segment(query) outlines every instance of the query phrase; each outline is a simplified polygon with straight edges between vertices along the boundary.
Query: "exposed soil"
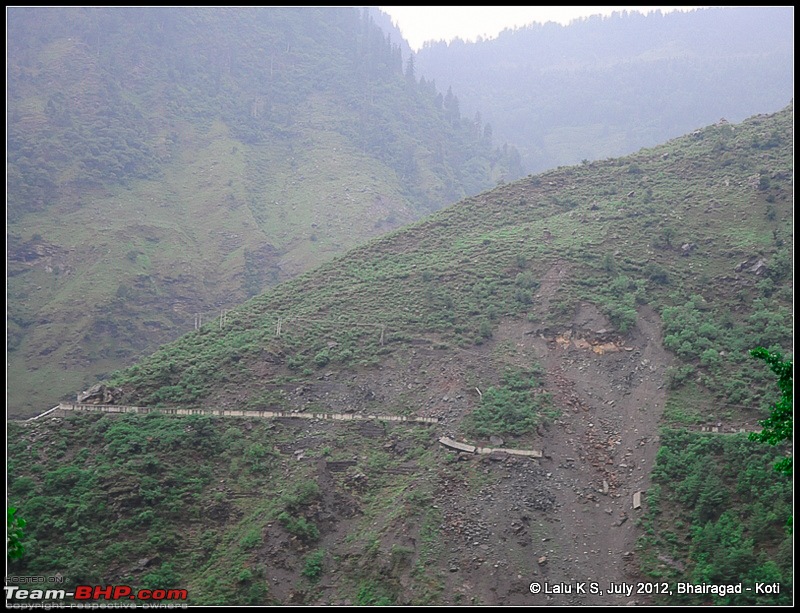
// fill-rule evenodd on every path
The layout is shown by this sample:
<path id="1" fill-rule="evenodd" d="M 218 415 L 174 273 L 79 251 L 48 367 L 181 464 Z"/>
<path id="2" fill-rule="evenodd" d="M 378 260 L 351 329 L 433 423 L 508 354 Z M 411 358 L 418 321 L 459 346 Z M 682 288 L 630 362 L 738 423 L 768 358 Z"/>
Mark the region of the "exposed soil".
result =
<path id="1" fill-rule="evenodd" d="M 322 371 L 315 381 L 284 388 L 285 398 L 293 410 L 331 410 L 372 414 L 403 413 L 440 418 L 434 433 L 464 440 L 460 425 L 465 415 L 479 406 L 479 387 L 496 383 L 505 366 L 539 364 L 545 368 L 545 385 L 561 415 L 536 436 L 504 441 L 506 447 L 543 449 L 542 460 L 495 454 L 481 457 L 462 453 L 456 463 L 444 463 L 458 453 L 440 448 L 442 464 L 434 470 L 419 471 L 416 483 L 435 492 L 433 503 L 441 515 L 438 560 L 429 567 L 437 585 L 445 587 L 436 600 L 454 604 L 517 605 L 615 605 L 648 602 L 646 595 L 609 593 L 610 583 L 636 586 L 638 563 L 636 557 L 637 519 L 647 504 L 642 494 L 642 509 L 633 509 L 633 494 L 646 491 L 658 444 L 658 427 L 666 398 L 665 373 L 672 356 L 662 348 L 659 316 L 649 307 L 641 307 L 636 325 L 624 338 L 614 333 L 610 323 L 593 304 L 581 304 L 568 327 L 553 330 L 544 324 L 551 300 L 570 270 L 558 261 L 546 275 L 535 299 L 532 319 L 504 321 L 483 346 L 436 348 L 437 338 L 420 338 L 408 348 L 387 355 L 378 367 L 354 371 Z M 335 499 L 328 500 L 324 544 L 333 551 L 353 521 L 354 499 L 338 509 Z M 420 525 L 394 527 L 382 535 L 381 555 L 389 570 L 389 553 L 394 542 L 420 553 Z M 419 577 L 411 578 L 411 570 L 393 568 L 390 574 L 400 579 L 399 604 L 417 601 Z M 529 586 L 532 581 L 573 587 L 572 593 L 530 593 Z M 332 583 L 318 591 L 318 602 L 330 602 L 337 591 Z M 475 472 L 463 470 L 465 463 L 477 463 L 481 482 L 475 483 Z M 589 594 L 588 582 L 596 582 L 602 594 Z M 578 582 L 587 582 L 587 594 L 575 593 Z M 277 542 L 267 547 L 279 559 Z M 320 423 L 310 428 L 342 427 Z M 497 448 L 488 441 L 468 441 Z"/>
<path id="2" fill-rule="evenodd" d="M 646 491 L 658 444 L 657 429 L 666 398 L 663 378 L 672 357 L 662 348 L 659 316 L 650 308 L 641 308 L 636 326 L 625 338 L 613 338 L 611 323 L 592 305 L 584 304 L 577 310 L 570 329 L 552 337 L 538 332 L 535 324 L 517 321 L 505 322 L 495 334 L 492 345 L 513 345 L 520 365 L 534 360 L 546 367 L 546 384 L 562 414 L 555 424 L 540 434 L 544 460 L 482 458 L 488 482 L 477 494 L 447 482 L 441 484 L 438 502 L 442 507 L 450 557 L 447 594 L 462 594 L 461 602 L 472 602 L 476 594 L 481 604 L 538 605 L 646 603 L 646 596 L 609 593 L 610 583 L 636 585 L 638 565 L 635 554 L 636 518 L 643 510 L 633 510 L 633 493 Z M 545 276 L 536 298 L 536 312 L 543 320 L 555 291 L 569 271 L 557 262 Z M 530 582 L 572 586 L 572 594 L 531 594 Z M 603 594 L 577 594 L 577 582 L 596 582 Z M 473 404 L 464 381 L 460 391 Z M 448 392 L 458 403 L 459 390 L 450 388 Z M 456 411 L 438 412 L 445 421 Z"/>
<path id="3" fill-rule="evenodd" d="M 335 553 L 341 561 L 311 593 L 294 581 L 309 550 L 274 522 L 265 529 L 258 557 L 267 570 L 271 597 L 282 603 L 352 603 L 342 596 L 345 583 L 336 580 L 367 564 L 394 581 L 398 604 L 419 603 L 423 547 L 422 518 L 383 525 L 376 557 L 363 559 L 363 544 L 347 540 L 360 521 L 359 488 L 373 478 L 355 446 L 351 458 L 332 463 L 303 456 L 325 431 L 346 432 L 377 439 L 398 458 L 384 472 L 413 475 L 413 488 L 434 492 L 431 504 L 442 518 L 436 538 L 441 550 L 425 554 L 431 577 L 430 602 L 494 605 L 616 605 L 648 603 L 647 597 L 635 593 L 639 563 L 636 557 L 637 519 L 647 505 L 643 494 L 641 509 L 633 509 L 633 494 L 646 491 L 658 446 L 658 426 L 666 398 L 665 373 L 672 356 L 662 348 L 659 316 L 649 307 L 641 307 L 636 325 L 624 338 L 614 333 L 610 323 L 593 304 L 580 304 L 569 326 L 553 330 L 544 323 L 551 299 L 570 270 L 557 262 L 545 277 L 536 297 L 533 318 L 503 320 L 485 344 L 468 348 L 442 347 L 437 338 L 423 338 L 385 357 L 379 366 L 355 371 L 329 369 L 303 384 L 279 385 L 288 409 L 376 414 L 385 413 L 438 417 L 437 425 L 343 424 L 319 421 L 277 420 L 295 432 L 278 450 L 284 463 L 316 461 L 316 479 L 324 496 L 307 515 L 320 529 L 322 540 L 313 546 Z M 393 428 L 431 428 L 431 444 L 442 435 L 464 440 L 461 420 L 480 404 L 480 387 L 496 384 L 506 365 L 521 367 L 536 363 L 545 368 L 545 386 L 560 414 L 552 423 L 540 427 L 537 434 L 504 441 L 469 440 L 477 445 L 543 450 L 541 460 L 501 453 L 482 456 L 436 448 L 440 463 L 431 467 L 405 462 Z M 634 586 L 634 594 L 610 593 L 609 584 Z M 547 583 L 553 593 L 532 594 L 531 582 Z M 280 365 L 264 362 L 260 375 L 267 377 Z M 392 554 L 394 545 L 411 554 L 399 560 Z M 586 594 L 577 593 L 578 584 L 586 582 Z M 590 593 L 592 581 L 602 593 Z"/>
<path id="4" fill-rule="evenodd" d="M 657 429 L 666 398 L 663 379 L 671 357 L 661 346 L 659 319 L 653 311 L 645 308 L 640 311 L 637 325 L 624 344 L 633 351 L 599 354 L 589 350 L 554 348 L 541 338 L 533 341 L 535 356 L 545 364 L 550 379 L 561 395 L 559 405 L 569 407 L 549 434 L 548 449 L 553 459 L 553 479 L 564 486 L 556 489 L 557 504 L 561 511 L 554 537 L 563 548 L 549 566 L 549 574 L 563 581 L 598 581 L 602 590 L 608 590 L 608 583 L 632 583 L 638 565 L 631 553 L 635 551 L 637 510 L 632 509 L 633 493 L 646 491 L 658 446 Z M 620 604 L 620 596 L 578 598 L 574 596 L 554 597 L 554 603 Z M 575 321 L 578 330 L 585 330 L 582 324 L 598 317 L 591 307 L 583 307 Z M 594 316 L 588 320 L 581 317 L 588 314 Z"/>
<path id="5" fill-rule="evenodd" d="M 650 308 L 641 309 L 636 326 L 625 340 L 609 338 L 610 323 L 593 305 L 581 305 L 573 320 L 571 329 L 554 338 L 539 334 L 529 325 L 513 322 L 500 327 L 496 341 L 512 340 L 520 357 L 530 356 L 546 367 L 547 385 L 563 414 L 543 438 L 544 458 L 537 469 L 528 468 L 528 475 L 515 477 L 512 488 L 534 503 L 533 513 L 519 516 L 506 533 L 524 537 L 531 531 L 530 545 L 520 538 L 514 545 L 526 548 L 527 574 L 496 573 L 500 585 L 493 591 L 499 604 L 614 604 L 646 601 L 640 596 L 609 595 L 609 583 L 634 585 L 638 566 L 635 556 L 636 516 L 642 512 L 632 509 L 632 493 L 646 490 L 658 445 L 657 426 L 665 403 L 664 376 L 671 356 L 662 348 L 659 317 Z M 536 298 L 536 314 L 544 319 L 555 291 L 569 271 L 562 263 L 556 263 L 545 276 Z M 572 594 L 531 594 L 527 586 L 532 581 L 573 587 Z M 596 582 L 604 594 L 576 594 L 577 582 Z M 496 517 L 513 517 L 515 508 L 493 508 Z M 540 530 L 534 531 L 525 524 L 538 522 Z"/>
<path id="6" fill-rule="evenodd" d="M 611 327 L 592 305 L 583 305 L 575 316 L 573 341 L 566 348 L 557 342 L 531 333 L 531 323 L 507 322 L 495 335 L 495 342 L 512 341 L 521 360 L 534 358 L 547 369 L 547 386 L 562 414 L 555 424 L 542 432 L 541 444 L 546 456 L 541 460 L 499 457 L 474 459 L 485 466 L 486 484 L 476 493 L 462 483 L 442 481 L 436 503 L 442 508 L 450 574 L 446 593 L 461 594 L 461 602 L 469 603 L 476 594 L 481 604 L 540 605 L 645 603 L 644 596 L 608 594 L 609 583 L 635 585 L 638 563 L 635 557 L 636 520 L 641 511 L 632 509 L 632 494 L 649 488 L 648 478 L 658 446 L 657 426 L 665 403 L 664 375 L 671 356 L 661 348 L 658 317 L 652 310 L 643 309 L 633 332 L 617 345 L 621 350 L 598 353 L 592 348 L 614 343 L 586 340 Z M 572 594 L 530 594 L 529 584 L 534 581 L 573 586 Z M 573 593 L 577 582 L 597 582 L 604 595 Z"/>

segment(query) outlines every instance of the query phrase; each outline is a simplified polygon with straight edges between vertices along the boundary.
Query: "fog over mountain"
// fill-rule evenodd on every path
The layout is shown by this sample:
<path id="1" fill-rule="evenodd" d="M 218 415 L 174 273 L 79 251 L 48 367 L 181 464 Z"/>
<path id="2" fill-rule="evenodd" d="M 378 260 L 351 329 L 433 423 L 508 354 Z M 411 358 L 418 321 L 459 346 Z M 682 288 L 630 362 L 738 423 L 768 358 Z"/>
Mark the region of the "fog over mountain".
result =
<path id="1" fill-rule="evenodd" d="M 413 64 L 403 63 L 400 35 L 384 33 L 376 22 L 389 19 L 374 8 L 16 8 L 8 10 L 8 292 L 9 404 L 12 414 L 35 411 L 90 385 L 104 375 L 281 280 L 287 279 L 366 240 L 460 199 L 523 175 L 515 148 L 495 141 L 485 123 L 460 115 L 457 98 L 416 75 Z"/>
<path id="2" fill-rule="evenodd" d="M 722 118 L 737 122 L 753 114 L 773 112 L 785 106 L 793 96 L 794 70 L 793 7 L 713 8 L 663 14 L 617 13 L 610 17 L 597 16 L 574 21 L 568 27 L 553 22 L 504 31 L 495 39 L 470 44 L 459 40 L 426 44 L 416 56 L 418 71 L 444 88 L 452 87 L 462 101 L 462 111 L 471 115 L 477 112 L 493 127 L 495 137 L 516 145 L 529 172 L 632 152 L 643 146 L 650 146 Z"/>
<path id="3" fill-rule="evenodd" d="M 69 607 L 92 586 L 164 605 L 247 606 L 772 606 L 793 604 L 793 272 L 794 202 L 793 9 L 711 9 L 665 16 L 625 15 L 524 28 L 478 44 L 432 45 L 412 55 L 387 16 L 365 7 L 12 7 L 7 10 L 7 604 Z"/>

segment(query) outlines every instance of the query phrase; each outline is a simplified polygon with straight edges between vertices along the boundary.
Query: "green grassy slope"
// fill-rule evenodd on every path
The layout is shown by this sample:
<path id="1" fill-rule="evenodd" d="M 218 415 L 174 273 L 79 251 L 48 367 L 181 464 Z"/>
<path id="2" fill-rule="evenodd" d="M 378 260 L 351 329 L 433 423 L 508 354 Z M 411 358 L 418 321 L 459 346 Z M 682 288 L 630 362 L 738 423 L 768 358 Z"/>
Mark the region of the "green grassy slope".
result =
<path id="1" fill-rule="evenodd" d="M 30 415 L 193 328 L 196 312 L 210 317 L 365 240 L 515 174 L 509 157 L 476 134 L 481 129 L 436 107 L 436 90 L 404 74 L 398 53 L 368 15 L 353 9 L 15 9 L 9 11 L 9 284 L 9 415 Z"/>
<path id="2" fill-rule="evenodd" d="M 373 430 L 358 424 L 141 416 L 105 417 L 75 415 L 56 421 L 10 426 L 9 500 L 28 521 L 28 552 L 14 572 L 41 574 L 58 570 L 77 582 L 129 582 L 138 586 L 186 587 L 196 603 L 525 604 L 532 569 L 545 573 L 540 557 L 563 555 L 552 514 L 570 515 L 570 508 L 554 509 L 547 483 L 557 464 L 458 461 L 434 443 L 441 434 L 483 437 L 474 417 L 501 415 L 491 431 L 502 431 L 510 446 L 537 448 L 549 438 L 534 428 L 568 408 L 539 394 L 540 367 L 518 355 L 502 329 L 551 334 L 568 332 L 580 303 L 593 303 L 607 314 L 624 341 L 641 308 L 652 308 L 662 317 L 664 344 L 673 352 L 663 422 L 679 432 L 664 431 L 637 552 L 644 579 L 782 582 L 791 599 L 791 541 L 784 528 L 792 490 L 768 469 L 782 451 L 748 443 L 737 435 L 711 437 L 681 430 L 694 423 L 750 423 L 762 417 L 775 389 L 774 379 L 746 351 L 758 344 L 789 351 L 792 338 L 792 106 L 774 115 L 755 117 L 737 125 L 719 124 L 628 157 L 561 169 L 521 180 L 465 200 L 407 228 L 390 233 L 280 285 L 232 310 L 224 329 L 214 320 L 110 378 L 128 404 L 215 408 L 225 407 L 424 415 L 442 405 L 447 419 L 441 427 L 398 426 Z M 354 462 L 340 473 L 327 462 Z"/>
<path id="3" fill-rule="evenodd" d="M 141 180 L 131 186 L 83 196 L 80 205 L 55 207 L 48 216 L 27 217 L 13 226 L 17 253 L 12 246 L 9 287 L 12 329 L 19 342 L 10 354 L 9 404 L 14 410 L 30 413 L 93 381 L 94 373 L 114 370 L 138 354 L 193 328 L 195 312 L 209 319 L 221 310 L 342 250 L 416 215 L 403 196 L 395 176 L 372 158 L 351 152 L 338 158 L 321 153 L 347 147 L 334 135 L 308 130 L 316 146 L 298 156 L 295 170 L 284 161 L 287 152 L 275 147 L 247 146 L 231 138 L 223 124 L 216 124 L 205 134 L 183 133 L 188 152 L 157 181 Z M 24 260 L 25 254 L 40 245 L 55 254 Z M 41 385 L 46 381 L 57 382 L 53 387 Z"/>
<path id="4" fill-rule="evenodd" d="M 738 405 L 749 399 L 747 389 L 736 389 L 734 373 L 748 370 L 742 352 L 750 345 L 786 347 L 791 334 L 791 200 L 790 109 L 773 116 L 753 118 L 740 126 L 716 125 L 634 156 L 552 171 L 470 198 L 411 227 L 390 234 L 252 300 L 233 312 L 230 325 L 222 331 L 213 323 L 158 352 L 114 380 L 128 389 L 130 401 L 148 403 L 163 386 L 174 388 L 172 401 L 208 403 L 219 397 L 221 377 L 247 388 L 258 386 L 248 370 L 265 350 L 280 355 L 283 366 L 314 368 L 313 358 L 333 340 L 349 350 L 347 360 L 370 360 L 416 338 L 438 337 L 456 345 L 472 345 L 484 320 L 490 325 L 502 316 L 524 316 L 530 308 L 531 293 L 555 261 L 568 262 L 574 271 L 558 290 L 549 317 L 554 322 L 567 321 L 577 300 L 588 299 L 600 304 L 623 333 L 630 326 L 636 304 L 649 303 L 666 315 L 666 345 L 695 367 L 699 382 L 724 399 L 726 392 Z M 282 337 L 275 337 L 275 323 L 301 316 L 311 323 L 285 327 Z M 379 347 L 377 334 L 360 323 L 386 327 L 388 346 Z M 214 370 L 216 382 L 195 375 L 197 369 Z M 203 388 L 189 392 L 188 378 L 200 378 Z M 717 352 L 696 365 L 692 360 L 708 350 Z M 749 271 L 762 258 L 765 266 L 760 275 Z M 174 363 L 171 375 L 163 366 Z"/>

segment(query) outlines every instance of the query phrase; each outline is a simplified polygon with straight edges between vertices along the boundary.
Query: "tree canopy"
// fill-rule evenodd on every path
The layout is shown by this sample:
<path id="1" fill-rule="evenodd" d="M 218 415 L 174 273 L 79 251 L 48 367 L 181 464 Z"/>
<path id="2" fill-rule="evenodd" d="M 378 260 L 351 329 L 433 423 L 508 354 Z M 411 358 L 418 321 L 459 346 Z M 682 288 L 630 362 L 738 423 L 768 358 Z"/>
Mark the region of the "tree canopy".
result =
<path id="1" fill-rule="evenodd" d="M 792 440 L 793 432 L 793 360 L 784 360 L 782 354 L 778 352 L 771 352 L 761 346 L 750 351 L 752 356 L 763 360 L 778 377 L 778 382 L 781 393 L 780 399 L 771 406 L 771 415 L 760 423 L 763 427 L 763 431 L 750 434 L 751 440 L 763 442 L 775 445 L 788 440 Z M 787 457 L 778 461 L 775 466 L 776 470 L 787 475 L 792 476 L 792 457 Z"/>

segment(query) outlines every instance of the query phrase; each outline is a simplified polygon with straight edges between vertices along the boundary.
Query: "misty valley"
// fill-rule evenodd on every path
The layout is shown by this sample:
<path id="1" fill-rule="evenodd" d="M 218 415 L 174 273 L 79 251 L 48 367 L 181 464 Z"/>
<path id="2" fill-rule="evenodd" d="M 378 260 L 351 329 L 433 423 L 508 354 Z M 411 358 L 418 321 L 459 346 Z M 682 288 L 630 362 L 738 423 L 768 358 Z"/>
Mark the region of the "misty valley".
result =
<path id="1" fill-rule="evenodd" d="M 627 12 L 509 29 L 490 39 L 429 42 L 413 51 L 390 15 L 376 7 L 7 7 L 7 600 L 16 606 L 127 603 L 137 606 L 464 606 L 789 605 L 793 603 L 793 8 L 709 8 L 663 14 Z"/>

